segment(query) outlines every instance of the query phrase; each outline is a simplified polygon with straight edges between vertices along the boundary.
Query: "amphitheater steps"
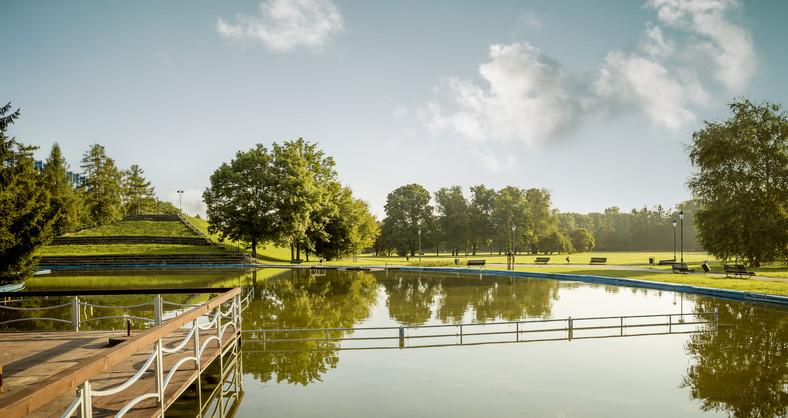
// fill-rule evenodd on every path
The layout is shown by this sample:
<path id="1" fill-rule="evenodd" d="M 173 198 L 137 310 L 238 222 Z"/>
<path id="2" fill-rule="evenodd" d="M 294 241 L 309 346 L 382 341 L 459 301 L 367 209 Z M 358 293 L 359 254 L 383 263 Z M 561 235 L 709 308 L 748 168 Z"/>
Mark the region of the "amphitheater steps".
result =
<path id="1" fill-rule="evenodd" d="M 176 237 L 154 236 L 62 236 L 54 238 L 50 245 L 106 245 L 125 244 L 125 245 L 136 244 L 182 245 L 204 246 L 213 244 L 203 237 Z"/>
<path id="2" fill-rule="evenodd" d="M 39 261 L 39 266 L 44 267 L 120 265 L 182 265 L 186 264 L 193 265 L 236 265 L 241 264 L 245 265 L 256 263 L 246 253 L 229 253 L 223 254 L 172 254 L 150 255 L 104 255 L 82 256 L 42 256 Z"/>

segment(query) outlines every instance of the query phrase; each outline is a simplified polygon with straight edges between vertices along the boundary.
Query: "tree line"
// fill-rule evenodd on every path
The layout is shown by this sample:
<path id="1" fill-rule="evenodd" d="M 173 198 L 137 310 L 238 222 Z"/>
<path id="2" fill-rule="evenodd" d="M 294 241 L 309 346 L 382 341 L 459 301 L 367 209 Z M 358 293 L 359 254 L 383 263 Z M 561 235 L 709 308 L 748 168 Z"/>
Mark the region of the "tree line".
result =
<path id="1" fill-rule="evenodd" d="M 114 160 L 107 155 L 103 146 L 94 143 L 83 155 L 80 165 L 83 175 L 73 176 L 58 144 L 54 144 L 45 163 L 37 167 L 33 154 L 38 147 L 26 145 L 7 135 L 7 128 L 21 116 L 20 109 L 12 111 L 11 102 L 0 108 L 0 187 L 0 254 L 0 283 L 19 281 L 32 275 L 33 254 L 36 249 L 50 242 L 53 236 L 75 231 L 86 226 L 111 222 L 133 213 L 158 211 L 175 213 L 176 209 L 168 202 L 160 202 L 155 198 L 154 189 L 144 176 L 144 171 L 136 164 L 123 171 L 117 167 Z"/>
<path id="2" fill-rule="evenodd" d="M 436 253 L 449 252 L 453 255 L 476 255 L 478 251 L 528 253 L 568 253 L 589 251 L 593 249 L 607 251 L 669 251 L 673 249 L 673 229 L 671 219 L 679 220 L 678 211 L 684 211 L 684 250 L 700 250 L 694 238 L 696 234 L 691 219 L 696 207 L 691 201 L 680 204 L 674 212 L 668 212 L 661 208 L 634 210 L 626 214 L 615 207 L 607 209 L 604 213 L 579 214 L 575 213 L 560 213 L 552 204 L 550 191 L 543 188 L 524 189 L 513 186 L 507 186 L 497 191 L 482 185 L 470 186 L 470 196 L 466 197 L 461 186 L 444 187 L 431 194 L 421 185 L 410 184 L 398 188 L 388 194 L 385 207 L 386 216 L 381 223 L 381 236 L 375 241 L 374 250 L 376 255 L 393 253 L 413 256 L 419 251 Z"/>

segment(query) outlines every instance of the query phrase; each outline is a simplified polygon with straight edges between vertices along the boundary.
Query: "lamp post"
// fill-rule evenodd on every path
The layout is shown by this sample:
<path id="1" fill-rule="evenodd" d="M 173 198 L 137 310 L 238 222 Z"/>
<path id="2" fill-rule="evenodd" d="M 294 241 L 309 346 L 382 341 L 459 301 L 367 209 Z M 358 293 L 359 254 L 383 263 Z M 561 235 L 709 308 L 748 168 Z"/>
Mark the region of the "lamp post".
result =
<path id="1" fill-rule="evenodd" d="M 418 230 L 419 244 L 419 261 L 421 261 L 422 246 L 421 243 L 421 229 L 419 226 Z"/>
<path id="2" fill-rule="evenodd" d="M 179 195 L 179 211 L 182 215 L 182 194 L 185 192 L 182 190 L 177 190 L 177 192 Z"/>
<path id="3" fill-rule="evenodd" d="M 513 223 L 512 226 L 512 240 L 513 244 L 512 263 L 512 270 L 514 270 L 516 249 L 516 238 L 515 231 L 516 227 Z"/>
<path id="4" fill-rule="evenodd" d="M 681 224 L 681 260 L 682 264 L 684 262 L 683 255 L 683 221 L 685 213 L 684 214 L 683 210 L 679 212 L 679 216 Z"/>
<path id="5" fill-rule="evenodd" d="M 674 255 L 673 260 L 675 263 L 676 257 L 676 229 L 677 223 L 675 219 L 672 221 L 674 236 L 674 243 L 673 241 L 674 247 Z"/>

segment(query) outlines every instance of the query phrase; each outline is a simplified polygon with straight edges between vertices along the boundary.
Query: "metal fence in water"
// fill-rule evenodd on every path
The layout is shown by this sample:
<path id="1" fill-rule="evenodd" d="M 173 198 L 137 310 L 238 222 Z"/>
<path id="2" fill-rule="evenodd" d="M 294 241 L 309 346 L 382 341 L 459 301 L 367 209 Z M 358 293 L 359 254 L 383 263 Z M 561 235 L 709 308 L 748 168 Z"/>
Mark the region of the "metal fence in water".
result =
<path id="1" fill-rule="evenodd" d="M 718 327 L 718 312 L 689 313 L 677 313 L 549 319 L 480 323 L 376 327 L 306 329 L 275 329 L 243 330 L 244 352 L 264 351 L 268 352 L 326 350 L 349 350 L 438 347 L 462 345 L 472 345 L 603 338 L 692 333 L 708 330 L 710 325 Z"/>

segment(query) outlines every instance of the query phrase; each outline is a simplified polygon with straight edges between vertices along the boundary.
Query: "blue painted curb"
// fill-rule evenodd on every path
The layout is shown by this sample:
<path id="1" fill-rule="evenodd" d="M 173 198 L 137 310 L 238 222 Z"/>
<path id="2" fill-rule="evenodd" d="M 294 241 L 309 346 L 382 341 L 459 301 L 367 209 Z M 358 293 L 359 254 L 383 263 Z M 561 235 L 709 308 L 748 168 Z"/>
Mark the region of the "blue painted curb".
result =
<path id="1" fill-rule="evenodd" d="M 788 297 L 775 295 L 694 286 L 632 279 L 603 277 L 599 276 L 580 275 L 500 270 L 486 270 L 462 268 L 420 267 L 400 267 L 399 270 L 433 272 L 476 274 L 482 273 L 488 275 L 523 277 L 584 282 L 589 283 L 672 291 L 690 294 L 695 294 L 740 301 L 766 304 L 788 307 Z"/>

